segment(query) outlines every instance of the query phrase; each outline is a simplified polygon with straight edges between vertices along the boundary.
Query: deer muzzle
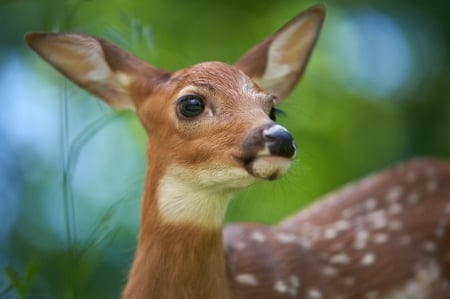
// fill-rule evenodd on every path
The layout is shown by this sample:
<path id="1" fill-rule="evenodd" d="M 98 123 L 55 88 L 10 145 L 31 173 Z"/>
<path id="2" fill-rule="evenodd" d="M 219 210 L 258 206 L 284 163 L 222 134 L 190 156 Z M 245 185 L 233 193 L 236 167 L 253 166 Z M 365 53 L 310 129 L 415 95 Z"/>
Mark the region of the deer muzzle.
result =
<path id="1" fill-rule="evenodd" d="M 270 123 L 254 129 L 249 132 L 242 143 L 242 155 L 240 159 L 247 171 L 252 175 L 256 177 L 268 180 L 278 179 L 286 173 L 292 161 L 296 154 L 296 148 L 294 140 L 292 136 L 283 126 L 274 123 Z"/>

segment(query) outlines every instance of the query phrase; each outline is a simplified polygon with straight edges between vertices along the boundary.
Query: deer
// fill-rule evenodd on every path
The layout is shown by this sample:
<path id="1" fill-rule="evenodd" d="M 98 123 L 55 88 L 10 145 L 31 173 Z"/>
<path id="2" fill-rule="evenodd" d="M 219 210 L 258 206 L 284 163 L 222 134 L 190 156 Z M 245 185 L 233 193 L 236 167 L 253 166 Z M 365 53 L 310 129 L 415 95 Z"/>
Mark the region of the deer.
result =
<path id="1" fill-rule="evenodd" d="M 225 212 L 233 194 L 259 182 L 281 179 L 287 172 L 297 152 L 293 136 L 276 121 L 277 107 L 293 90 L 303 73 L 319 35 L 325 16 L 325 8 L 319 4 L 305 10 L 247 52 L 233 65 L 215 61 L 199 63 L 174 72 L 158 68 L 103 39 L 76 33 L 28 33 L 25 38 L 28 45 L 46 61 L 69 79 L 115 108 L 129 109 L 135 111 L 147 134 L 147 167 L 142 197 L 140 227 L 135 255 L 122 295 L 124 299 L 156 298 L 217 299 L 285 298 L 328 299 L 450 299 L 450 162 L 434 158 L 416 158 L 371 175 L 326 196 L 305 209 L 276 225 L 249 223 L 223 224 Z"/>

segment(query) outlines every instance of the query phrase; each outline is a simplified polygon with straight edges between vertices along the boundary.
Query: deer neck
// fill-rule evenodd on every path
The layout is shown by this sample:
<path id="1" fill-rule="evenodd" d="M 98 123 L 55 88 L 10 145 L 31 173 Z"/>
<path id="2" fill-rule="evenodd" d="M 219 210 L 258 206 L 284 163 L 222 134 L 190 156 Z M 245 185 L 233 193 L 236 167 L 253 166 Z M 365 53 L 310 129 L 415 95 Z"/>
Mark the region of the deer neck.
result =
<path id="1" fill-rule="evenodd" d="M 226 299 L 230 298 L 222 239 L 221 225 L 230 195 L 224 192 L 212 192 L 207 188 L 200 188 L 180 179 L 172 170 L 156 169 L 157 165 L 148 170 L 142 205 L 141 225 L 136 253 L 127 285 L 124 291 L 123 298 L 129 299 L 150 298 L 203 298 Z"/>

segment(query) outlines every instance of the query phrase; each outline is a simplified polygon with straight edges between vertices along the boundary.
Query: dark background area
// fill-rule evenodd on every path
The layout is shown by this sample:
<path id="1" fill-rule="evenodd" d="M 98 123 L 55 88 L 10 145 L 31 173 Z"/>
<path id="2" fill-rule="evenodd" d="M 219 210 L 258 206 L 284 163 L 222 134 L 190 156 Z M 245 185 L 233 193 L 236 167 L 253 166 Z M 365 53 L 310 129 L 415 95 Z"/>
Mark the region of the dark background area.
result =
<path id="1" fill-rule="evenodd" d="M 75 31 L 104 37 L 159 67 L 174 70 L 202 61 L 217 60 L 232 63 L 249 48 L 273 32 L 299 12 L 317 2 L 288 0 L 276 1 L 245 0 L 219 1 L 118 1 L 0 0 L 0 213 L 0 298 L 118 298 L 134 251 L 139 221 L 139 205 L 145 165 L 145 134 L 133 113 L 113 110 L 67 81 L 26 48 L 22 35 L 29 31 Z M 305 74 L 296 90 L 281 107 L 288 115 L 279 119 L 296 137 L 299 153 L 290 173 L 280 181 L 260 184 L 236 196 L 229 209 L 227 221 L 255 221 L 274 223 L 336 188 L 388 166 L 415 156 L 450 157 L 450 72 L 449 57 L 450 35 L 450 2 L 442 0 L 426 1 L 403 0 L 347 1 L 323 1 L 328 13 L 321 37 Z"/>

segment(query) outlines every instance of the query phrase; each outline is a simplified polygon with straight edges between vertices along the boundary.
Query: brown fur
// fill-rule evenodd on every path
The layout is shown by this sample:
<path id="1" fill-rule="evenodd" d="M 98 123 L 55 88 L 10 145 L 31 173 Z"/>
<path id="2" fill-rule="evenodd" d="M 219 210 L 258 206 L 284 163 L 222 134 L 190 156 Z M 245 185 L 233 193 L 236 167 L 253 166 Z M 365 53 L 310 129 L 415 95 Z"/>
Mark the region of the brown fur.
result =
<path id="1" fill-rule="evenodd" d="M 223 299 L 230 298 L 228 292 L 229 288 L 228 281 L 224 279 L 226 271 L 220 230 L 204 229 L 188 225 L 179 225 L 163 224 L 157 220 L 157 215 L 147 215 L 145 223 L 142 227 L 139 237 L 139 243 L 127 285 L 123 293 L 123 298 L 178 298 L 182 299 L 199 298 L 212 298 Z M 145 198 L 147 202 L 152 198 Z M 152 221 L 147 219 L 153 217 Z"/>

